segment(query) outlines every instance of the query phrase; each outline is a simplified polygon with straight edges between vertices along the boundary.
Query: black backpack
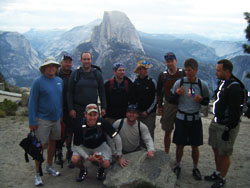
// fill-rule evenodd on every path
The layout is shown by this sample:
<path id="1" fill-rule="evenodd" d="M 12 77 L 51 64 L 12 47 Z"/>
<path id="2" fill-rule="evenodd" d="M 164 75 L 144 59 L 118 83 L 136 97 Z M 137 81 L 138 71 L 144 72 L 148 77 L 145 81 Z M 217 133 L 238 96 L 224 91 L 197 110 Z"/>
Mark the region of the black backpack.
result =
<path id="1" fill-rule="evenodd" d="M 93 67 L 93 71 L 96 81 L 97 79 L 97 72 L 98 70 L 101 74 L 102 72 L 102 71 L 100 67 L 96 65 L 91 64 L 92 69 Z M 81 67 L 78 67 L 76 71 L 77 71 L 74 77 L 74 79 L 75 85 L 80 79 L 80 73 Z"/>
<path id="2" fill-rule="evenodd" d="M 241 115 L 242 115 L 246 113 L 247 113 L 248 109 L 248 91 L 245 87 L 245 86 L 242 82 L 242 81 L 232 74 L 232 77 L 237 81 L 234 81 L 226 87 L 228 88 L 232 85 L 236 84 L 240 84 L 241 88 L 241 112 L 240 111 Z"/>
<path id="3" fill-rule="evenodd" d="M 31 157 L 32 155 L 33 160 L 38 160 L 40 162 L 39 171 L 41 177 L 43 175 L 42 168 L 42 163 L 44 160 L 42 152 L 42 146 L 41 142 L 37 139 L 34 133 L 34 132 L 31 131 L 27 136 L 27 137 L 22 140 L 19 145 L 24 149 L 25 153 L 25 158 L 26 162 L 29 162 L 28 153 Z"/>

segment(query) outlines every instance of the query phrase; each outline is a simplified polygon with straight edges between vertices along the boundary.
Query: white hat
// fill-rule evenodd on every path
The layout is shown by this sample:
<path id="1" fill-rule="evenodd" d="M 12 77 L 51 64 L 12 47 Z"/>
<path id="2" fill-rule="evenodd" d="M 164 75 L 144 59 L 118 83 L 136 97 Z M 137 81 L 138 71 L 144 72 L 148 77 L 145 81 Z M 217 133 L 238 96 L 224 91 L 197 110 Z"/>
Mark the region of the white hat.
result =
<path id="1" fill-rule="evenodd" d="M 98 112 L 98 108 L 96 104 L 90 104 L 88 105 L 87 105 L 85 110 L 88 115 L 90 112 Z"/>
<path id="2" fill-rule="evenodd" d="M 59 68 L 60 65 L 57 61 L 56 63 L 56 59 L 54 57 L 50 56 L 51 57 L 47 57 L 42 65 L 41 64 L 39 68 L 40 72 L 43 72 L 43 68 L 48 65 L 53 64 L 58 66 Z"/>

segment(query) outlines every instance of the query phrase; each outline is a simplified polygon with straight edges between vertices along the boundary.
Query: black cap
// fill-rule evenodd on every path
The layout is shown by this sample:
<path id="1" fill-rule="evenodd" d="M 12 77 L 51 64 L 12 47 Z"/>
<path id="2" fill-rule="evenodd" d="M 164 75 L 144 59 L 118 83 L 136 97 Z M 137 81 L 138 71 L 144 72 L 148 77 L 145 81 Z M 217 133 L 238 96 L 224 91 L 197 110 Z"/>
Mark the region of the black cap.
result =
<path id="1" fill-rule="evenodd" d="M 166 53 L 164 57 L 166 61 L 169 59 L 175 59 L 176 61 L 176 57 L 174 53 L 171 52 L 167 52 L 169 53 Z"/>

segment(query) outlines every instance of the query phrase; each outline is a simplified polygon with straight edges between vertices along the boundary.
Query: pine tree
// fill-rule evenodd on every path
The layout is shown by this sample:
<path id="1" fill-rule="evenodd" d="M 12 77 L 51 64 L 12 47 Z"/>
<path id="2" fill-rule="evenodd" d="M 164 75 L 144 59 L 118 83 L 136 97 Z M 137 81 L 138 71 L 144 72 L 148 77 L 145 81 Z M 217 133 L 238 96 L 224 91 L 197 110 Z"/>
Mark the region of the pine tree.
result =
<path id="1" fill-rule="evenodd" d="M 248 42 L 244 44 L 243 45 L 244 50 L 245 52 L 250 54 L 250 44 L 249 46 L 250 38 L 250 13 L 249 12 L 246 12 L 244 13 L 245 17 L 246 21 L 247 19 L 248 25 L 246 29 L 245 28 L 246 38 Z"/>

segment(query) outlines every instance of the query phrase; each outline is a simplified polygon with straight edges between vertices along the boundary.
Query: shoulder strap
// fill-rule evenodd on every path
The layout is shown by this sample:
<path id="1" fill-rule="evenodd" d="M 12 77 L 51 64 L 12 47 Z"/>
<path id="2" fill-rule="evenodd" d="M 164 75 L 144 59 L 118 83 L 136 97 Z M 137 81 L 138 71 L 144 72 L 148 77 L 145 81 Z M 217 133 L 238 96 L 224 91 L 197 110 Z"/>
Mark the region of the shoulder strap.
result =
<path id="1" fill-rule="evenodd" d="M 128 80 L 126 79 L 125 78 L 124 82 L 126 93 L 128 93 Z"/>
<path id="2" fill-rule="evenodd" d="M 198 77 L 198 83 L 200 90 L 202 98 L 203 97 L 203 93 L 201 81 Z"/>
<path id="3" fill-rule="evenodd" d="M 74 80 L 75 84 L 79 81 L 80 77 L 80 71 L 81 67 L 78 67 L 76 70 L 75 77 L 74 75 Z"/>
<path id="4" fill-rule="evenodd" d="M 138 125 L 139 135 L 141 139 L 141 134 L 142 136 L 140 126 L 140 121 L 138 119 Z"/>
<path id="5" fill-rule="evenodd" d="M 112 78 L 108 81 L 110 81 L 109 89 L 111 93 L 112 91 L 112 90 L 114 87 L 114 78 Z"/>
<path id="6" fill-rule="evenodd" d="M 201 81 L 198 77 L 198 83 L 192 83 L 194 84 L 198 84 L 199 88 L 200 88 L 201 96 L 203 96 L 203 93 Z M 180 82 L 180 86 L 181 86 L 185 83 L 191 83 L 187 81 L 186 80 L 185 82 L 183 77 L 182 77 Z"/>
<path id="7" fill-rule="evenodd" d="M 97 70 L 98 69 L 94 68 L 93 71 L 94 76 L 97 81 L 98 84 Z"/>
<path id="8" fill-rule="evenodd" d="M 117 133 L 119 133 L 123 125 L 124 119 L 125 118 L 122 118 L 119 125 Z"/>

